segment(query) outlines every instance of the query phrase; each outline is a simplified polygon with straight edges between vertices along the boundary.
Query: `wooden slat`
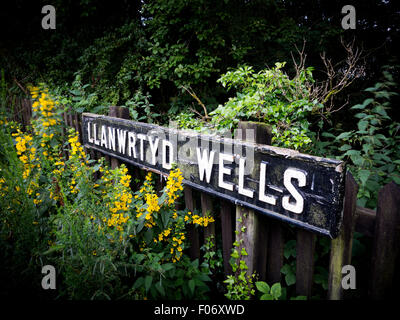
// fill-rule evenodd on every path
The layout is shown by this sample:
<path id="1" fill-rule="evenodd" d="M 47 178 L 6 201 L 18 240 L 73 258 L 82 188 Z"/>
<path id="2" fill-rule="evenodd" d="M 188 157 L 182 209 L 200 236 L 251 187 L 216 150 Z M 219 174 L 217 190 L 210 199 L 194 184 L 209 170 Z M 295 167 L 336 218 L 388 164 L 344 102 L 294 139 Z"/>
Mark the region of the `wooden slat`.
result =
<path id="1" fill-rule="evenodd" d="M 358 187 L 356 182 L 350 172 L 348 172 L 346 177 L 345 192 L 345 198 L 343 216 L 343 222 L 339 236 L 331 241 L 331 247 L 328 286 L 328 299 L 333 300 L 341 300 L 343 297 L 343 291 L 341 282 L 342 278 L 342 270 L 343 266 L 351 264 L 352 245 L 355 221 L 356 219 L 356 206 Z"/>
<path id="2" fill-rule="evenodd" d="M 268 223 L 269 225 L 269 236 L 268 240 L 267 261 L 267 268 L 266 279 L 268 284 L 273 284 L 281 281 L 281 269 L 283 265 L 284 239 L 282 226 L 280 222 L 269 219 Z"/>
<path id="3" fill-rule="evenodd" d="M 315 249 L 316 235 L 308 231 L 301 229 L 297 229 L 296 260 L 296 294 L 306 296 L 311 298 L 312 290 L 314 268 L 314 253 Z"/>
<path id="4" fill-rule="evenodd" d="M 383 187 L 379 192 L 376 219 L 374 242 L 373 248 L 371 273 L 370 292 L 371 299 L 382 299 L 397 296 L 395 293 L 398 289 L 393 287 L 393 276 L 394 278 L 396 259 L 399 253 L 400 235 L 400 187 L 392 182 Z"/>
<path id="5" fill-rule="evenodd" d="M 109 109 L 109 116 L 119 118 L 126 119 L 130 119 L 129 111 L 127 108 L 118 106 L 110 106 Z M 112 157 L 110 157 L 111 167 L 113 169 L 119 166 L 120 165 L 120 161 L 116 158 Z"/>
<path id="6" fill-rule="evenodd" d="M 355 231 L 361 233 L 366 236 L 371 237 L 375 236 L 374 235 L 375 229 L 376 211 L 368 208 L 360 207 L 358 206 L 356 209 L 356 219 Z"/>
<path id="7" fill-rule="evenodd" d="M 205 193 L 201 193 L 201 199 L 202 215 L 206 217 L 207 213 L 215 219 L 213 211 L 212 200 L 211 196 Z M 211 224 L 204 228 L 204 244 L 208 237 L 213 236 L 215 240 L 215 223 L 211 223 Z"/>
<path id="8" fill-rule="evenodd" d="M 187 227 L 188 237 L 188 239 L 191 244 L 191 245 L 189 249 L 189 255 L 192 260 L 200 257 L 200 253 L 199 236 L 198 232 L 194 225 L 191 225 Z M 195 209 L 195 201 L 194 203 L 192 188 L 188 186 L 184 186 L 184 190 L 185 204 L 186 208 L 193 213 L 194 207 Z"/>
<path id="9" fill-rule="evenodd" d="M 268 228 L 265 217 L 264 217 L 250 209 L 240 206 L 236 206 L 236 241 L 243 240 L 242 244 L 238 247 L 240 253 L 243 247 L 248 255 L 241 258 L 246 262 L 248 268 L 247 272 L 250 276 L 255 270 L 259 275 L 259 280 L 265 280 L 266 272 L 266 267 L 268 239 Z M 270 144 L 271 140 L 271 131 L 270 127 L 263 123 L 249 122 L 239 122 L 236 138 L 240 138 L 245 141 L 255 142 L 261 144 Z"/>
<path id="10" fill-rule="evenodd" d="M 224 269 L 225 275 L 228 275 L 232 273 L 232 269 L 229 262 L 230 261 L 232 245 L 233 245 L 233 233 L 232 222 L 235 218 L 235 212 L 234 208 L 230 202 L 221 199 L 221 221 L 222 243 L 222 249 Z"/>

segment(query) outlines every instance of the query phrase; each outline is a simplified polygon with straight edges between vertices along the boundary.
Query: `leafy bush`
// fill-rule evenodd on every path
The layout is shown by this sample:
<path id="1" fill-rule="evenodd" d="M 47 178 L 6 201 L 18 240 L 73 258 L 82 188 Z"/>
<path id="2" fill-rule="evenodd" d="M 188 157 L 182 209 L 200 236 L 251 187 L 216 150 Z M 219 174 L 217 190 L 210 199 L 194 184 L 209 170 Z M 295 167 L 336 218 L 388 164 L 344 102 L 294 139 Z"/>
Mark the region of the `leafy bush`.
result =
<path id="1" fill-rule="evenodd" d="M 226 73 L 217 80 L 227 89 L 236 89 L 236 96 L 228 100 L 224 105 L 220 105 L 210 113 L 212 126 L 220 130 L 230 130 L 235 128 L 240 120 L 247 120 L 263 122 L 272 125 L 272 143 L 278 146 L 296 149 L 305 149 L 307 145 L 311 143 L 313 136 L 311 129 L 311 114 L 323 106 L 315 100 L 311 101 L 309 84 L 314 82 L 311 67 L 302 70 L 299 75 L 291 79 L 281 70 L 286 63 L 276 63 L 274 68 L 262 70 L 256 73 L 252 67 L 244 66 Z M 193 127 L 190 115 L 182 114 L 178 119 L 182 127 Z"/>
<path id="2" fill-rule="evenodd" d="M 396 85 L 393 81 L 393 77 L 390 72 L 390 68 L 386 67 L 383 71 L 383 81 L 377 82 L 374 86 L 363 90 L 373 96 L 364 100 L 361 104 L 357 104 L 351 107 L 350 110 L 355 110 L 354 118 L 357 128 L 349 131 L 343 131 L 339 133 L 331 132 L 327 132 L 323 134 L 328 140 L 315 145 L 319 154 L 330 154 L 340 159 L 347 160 L 349 164 L 349 168 L 356 180 L 359 186 L 358 199 L 358 205 L 376 208 L 378 190 L 392 180 L 400 185 L 400 138 L 398 134 L 400 127 L 400 123 L 392 120 L 387 111 L 389 109 L 391 97 L 398 94 L 392 91 Z"/>

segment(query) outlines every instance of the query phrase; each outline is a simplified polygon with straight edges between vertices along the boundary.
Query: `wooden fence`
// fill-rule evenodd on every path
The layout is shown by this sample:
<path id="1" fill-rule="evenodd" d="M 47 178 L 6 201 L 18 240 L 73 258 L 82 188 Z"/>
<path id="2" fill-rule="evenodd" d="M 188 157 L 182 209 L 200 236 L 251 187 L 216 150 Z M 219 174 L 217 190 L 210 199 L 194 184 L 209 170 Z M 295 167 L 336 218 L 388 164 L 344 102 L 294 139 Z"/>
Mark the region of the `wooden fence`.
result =
<path id="1" fill-rule="evenodd" d="M 346 176 L 344 209 L 342 226 L 339 236 L 331 241 L 329 268 L 328 291 L 327 298 L 333 300 L 344 299 L 342 284 L 342 267 L 351 263 L 353 237 L 355 230 L 372 239 L 373 244 L 370 256 L 370 265 L 368 291 L 368 297 L 375 299 L 382 299 L 393 296 L 394 292 L 395 267 L 399 265 L 400 225 L 400 187 L 393 182 L 386 185 L 379 191 L 377 211 L 356 206 L 358 185 L 349 171 Z M 232 272 L 229 262 L 233 241 L 239 237 L 243 240 L 241 246 L 245 248 L 248 253 L 246 260 L 250 272 L 257 271 L 260 280 L 264 280 L 271 284 L 282 281 L 281 269 L 284 261 L 285 230 L 287 226 L 276 220 L 222 199 L 216 199 L 208 194 L 199 192 L 194 193 L 190 187 L 184 186 L 184 204 L 187 209 L 193 210 L 197 207 L 202 213 L 211 212 L 215 219 L 220 219 L 221 232 L 217 232 L 214 223 L 204 229 L 202 240 L 196 228 L 188 229 L 188 237 L 191 244 L 189 255 L 193 258 L 200 258 L 200 247 L 206 237 L 213 235 L 221 238 L 224 270 L 226 275 Z M 313 233 L 302 229 L 296 229 L 296 295 L 312 296 L 314 269 L 314 255 L 317 236 Z M 255 129 L 255 142 L 263 144 L 269 144 L 271 140 L 271 134 L 268 127 L 242 122 L 239 127 Z M 71 126 L 81 133 L 80 117 L 74 113 L 64 113 L 64 120 L 67 126 Z M 129 119 L 129 112 L 123 107 L 110 107 L 109 116 Z M 29 121 L 29 109 L 25 101 L 22 109 L 27 114 L 17 119 L 26 125 Z M 118 166 L 120 160 L 106 156 L 112 167 Z M 99 151 L 87 150 L 94 159 L 103 156 Z M 156 182 L 158 190 L 162 189 L 163 183 L 161 179 Z M 238 234 L 234 230 L 240 230 L 242 226 L 246 227 L 245 232 Z M 140 169 L 136 168 L 133 172 L 136 176 Z M 219 202 L 219 206 L 215 206 L 215 202 Z"/>

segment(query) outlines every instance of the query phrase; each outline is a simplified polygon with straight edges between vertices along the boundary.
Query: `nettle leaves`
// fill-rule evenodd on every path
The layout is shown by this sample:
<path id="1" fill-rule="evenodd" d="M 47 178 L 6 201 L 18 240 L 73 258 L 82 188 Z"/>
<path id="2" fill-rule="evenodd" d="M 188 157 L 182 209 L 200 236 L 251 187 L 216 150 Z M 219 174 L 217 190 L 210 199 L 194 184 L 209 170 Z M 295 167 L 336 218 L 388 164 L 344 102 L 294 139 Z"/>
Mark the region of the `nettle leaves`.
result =
<path id="1" fill-rule="evenodd" d="M 298 76 L 291 79 L 282 69 L 286 62 L 281 63 L 277 62 L 274 67 L 261 70 L 257 72 L 250 66 L 241 66 L 222 75 L 217 82 L 221 83 L 224 88 L 236 90 L 236 96 L 231 98 L 223 105 L 219 105 L 210 115 L 212 124 L 219 129 L 234 129 L 240 120 L 260 121 L 271 125 L 273 136 L 273 144 L 298 150 L 304 147 L 312 141 L 309 135 L 310 120 L 308 119 L 314 109 L 315 110 L 323 106 L 316 101 L 312 101 L 308 87 L 313 81 L 311 67 L 304 70 Z"/>

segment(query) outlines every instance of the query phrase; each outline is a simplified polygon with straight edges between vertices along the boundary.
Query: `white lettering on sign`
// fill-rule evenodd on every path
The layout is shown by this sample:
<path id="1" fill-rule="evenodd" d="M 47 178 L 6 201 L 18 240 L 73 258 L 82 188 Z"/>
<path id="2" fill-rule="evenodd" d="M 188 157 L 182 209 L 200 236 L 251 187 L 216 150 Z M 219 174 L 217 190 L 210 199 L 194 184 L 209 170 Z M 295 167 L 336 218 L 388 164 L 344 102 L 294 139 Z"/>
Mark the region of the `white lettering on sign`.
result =
<path id="1" fill-rule="evenodd" d="M 250 198 L 254 198 L 253 197 L 254 192 L 252 190 L 244 188 L 244 174 L 245 160 L 244 158 L 240 158 L 239 163 L 239 175 L 238 190 L 239 194 L 241 194 L 246 196 Z"/>
<path id="2" fill-rule="evenodd" d="M 88 122 L 88 129 L 87 127 L 88 135 L 88 142 L 90 143 L 94 143 L 94 141 L 92 137 L 91 138 L 91 133 L 90 126 L 91 122 Z"/>
<path id="3" fill-rule="evenodd" d="M 103 147 L 108 148 L 107 143 L 106 127 L 103 124 L 101 127 L 101 141 L 100 146 L 105 146 Z"/>
<path id="4" fill-rule="evenodd" d="M 159 142 L 159 138 L 155 138 L 154 141 L 151 138 L 151 136 L 149 136 L 149 141 L 150 147 L 152 158 L 151 164 L 154 165 L 156 165 L 156 155 L 158 147 Z"/>
<path id="5" fill-rule="evenodd" d="M 162 167 L 168 170 L 172 168 L 172 164 L 174 157 L 174 151 L 173 146 L 171 142 L 166 140 L 162 140 Z M 169 158 L 167 162 L 167 148 L 168 146 L 169 154 Z"/>
<path id="6" fill-rule="evenodd" d="M 276 205 L 276 197 L 270 195 L 266 195 L 265 193 L 266 177 L 266 169 L 267 163 L 263 162 L 261 162 L 260 167 L 259 190 L 259 200 L 272 205 Z"/>
<path id="7" fill-rule="evenodd" d="M 135 144 L 136 146 L 136 137 L 134 133 L 132 132 L 128 132 L 128 156 L 131 157 L 137 158 Z"/>
<path id="8" fill-rule="evenodd" d="M 115 128 L 109 127 L 108 128 L 108 148 L 113 150 L 114 151 L 116 150 L 115 141 Z"/>
<path id="9" fill-rule="evenodd" d="M 231 173 L 231 169 L 229 168 L 224 167 L 224 161 L 228 161 L 232 163 L 234 159 L 233 155 L 225 154 L 220 152 L 219 157 L 219 173 L 218 186 L 227 190 L 232 191 L 233 191 L 233 185 L 224 181 L 224 177 L 223 177 L 225 174 L 230 175 Z"/>
<path id="10" fill-rule="evenodd" d="M 97 138 L 97 129 L 96 131 L 97 127 L 95 123 L 93 127 L 94 137 L 94 144 L 99 145 L 100 143 L 99 139 L 98 141 Z"/>
<path id="11" fill-rule="evenodd" d="M 200 147 L 196 147 L 197 155 L 197 160 L 198 164 L 199 174 L 200 181 L 204 181 L 204 173 L 206 176 L 206 182 L 210 184 L 210 180 L 212 171 L 215 152 L 213 150 L 209 152 L 209 150 L 208 149 L 204 149 L 202 155 Z"/>
<path id="12" fill-rule="evenodd" d="M 144 161 L 144 140 L 146 140 L 146 136 L 142 134 L 138 134 L 137 137 L 140 141 L 140 160 L 143 161 Z"/>
<path id="13" fill-rule="evenodd" d="M 290 195 L 287 195 L 282 198 L 282 204 L 283 208 L 289 211 L 293 212 L 300 215 L 303 211 L 304 205 L 304 200 L 300 193 L 297 190 L 292 183 L 291 179 L 297 179 L 299 187 L 304 187 L 306 184 L 306 174 L 304 171 L 294 168 L 287 168 L 284 173 L 284 185 L 291 195 L 295 199 L 295 203 L 289 202 Z"/>
<path id="14" fill-rule="evenodd" d="M 127 132 L 126 130 L 118 129 L 117 128 L 117 132 L 118 148 L 118 152 L 125 154 L 126 140 L 126 136 Z"/>

